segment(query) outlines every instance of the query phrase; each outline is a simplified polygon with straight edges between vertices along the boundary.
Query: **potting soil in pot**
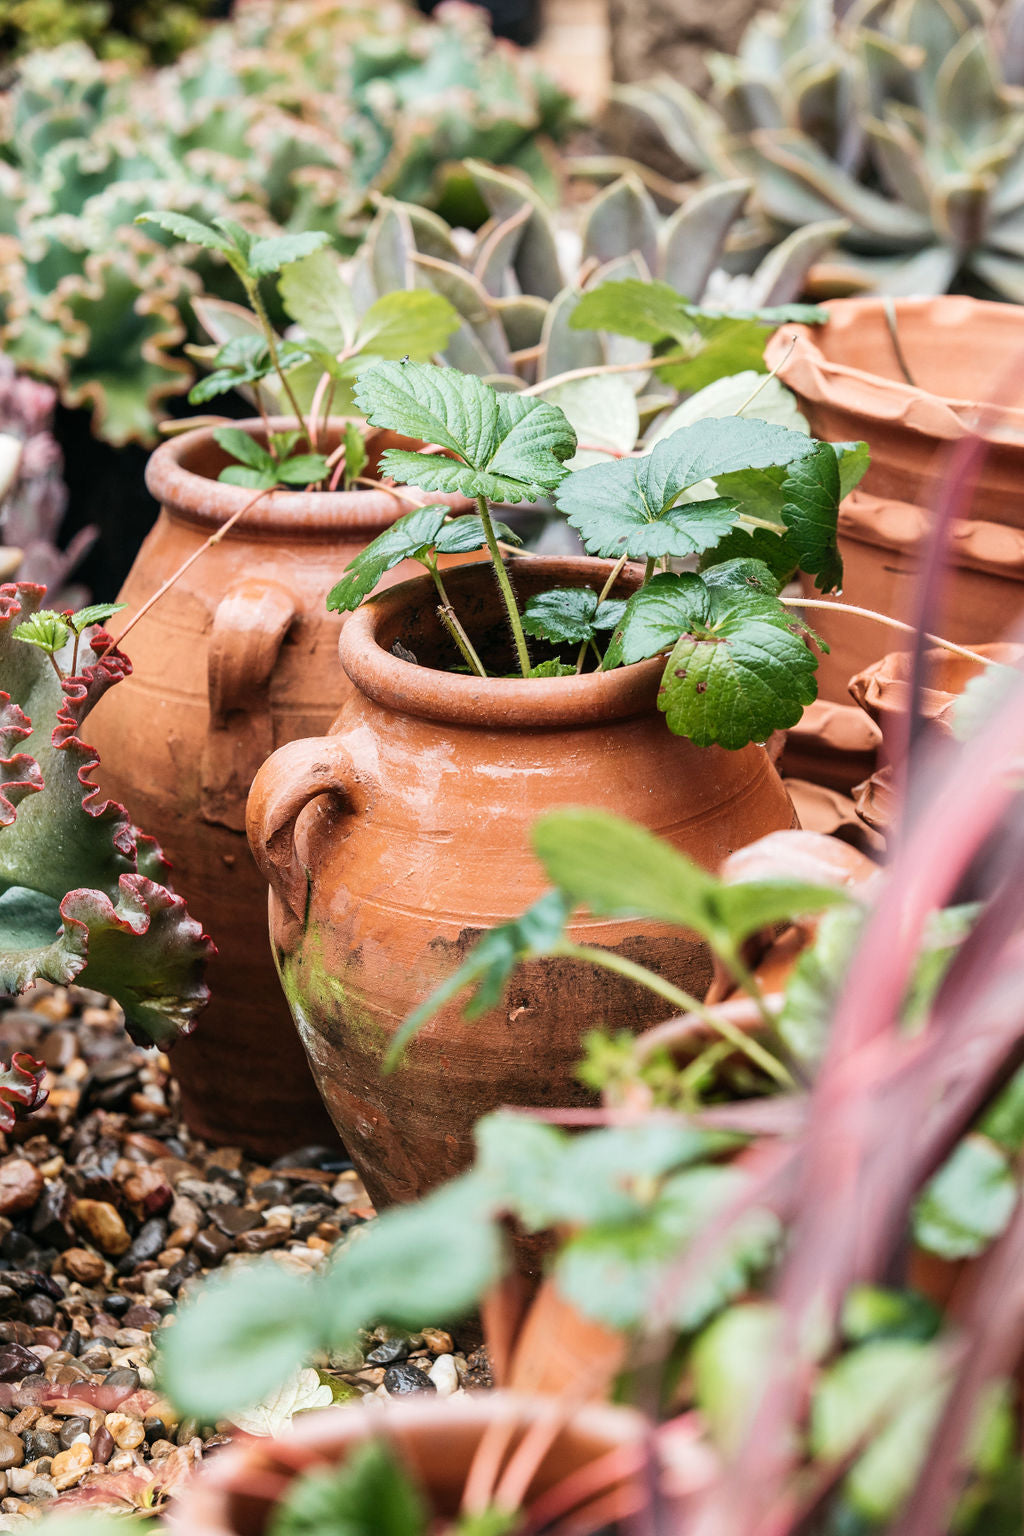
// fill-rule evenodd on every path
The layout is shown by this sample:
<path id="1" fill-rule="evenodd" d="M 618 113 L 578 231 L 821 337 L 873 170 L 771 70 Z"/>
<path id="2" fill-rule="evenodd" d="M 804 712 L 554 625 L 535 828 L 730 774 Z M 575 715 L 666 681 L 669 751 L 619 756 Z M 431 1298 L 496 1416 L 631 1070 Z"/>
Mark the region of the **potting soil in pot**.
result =
<path id="1" fill-rule="evenodd" d="M 48 1102 L 0 1139 L 0 1531 L 27 1529 L 39 1506 L 89 1505 L 125 1510 L 160 1502 L 195 1465 L 231 1439 L 232 1426 L 181 1419 L 154 1388 L 154 1337 L 192 1281 L 239 1255 L 273 1252 L 280 1262 L 298 1271 L 314 1269 L 345 1234 L 374 1215 L 359 1179 L 333 1150 L 298 1147 L 269 1166 L 247 1160 L 236 1147 L 206 1148 L 179 1122 L 165 1057 L 133 1047 L 122 1028 L 119 1008 L 96 993 L 39 984 L 21 999 L 0 1001 L 0 1060 L 21 1049 L 47 1062 Z M 468 1353 L 446 1331 L 429 1328 L 411 1337 L 383 1329 L 361 1339 L 359 1348 L 322 1366 L 338 1395 L 435 1393 L 491 1384 L 484 1352 Z"/>

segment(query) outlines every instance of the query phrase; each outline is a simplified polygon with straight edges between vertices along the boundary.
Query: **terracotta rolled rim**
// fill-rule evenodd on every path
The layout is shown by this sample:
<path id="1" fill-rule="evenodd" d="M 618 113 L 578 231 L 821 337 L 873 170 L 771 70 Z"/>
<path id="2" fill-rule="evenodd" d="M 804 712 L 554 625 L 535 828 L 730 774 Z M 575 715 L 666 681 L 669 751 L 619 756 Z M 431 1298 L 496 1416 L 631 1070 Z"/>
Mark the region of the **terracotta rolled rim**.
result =
<path id="1" fill-rule="evenodd" d="M 353 492 L 312 492 L 301 490 L 273 490 L 253 505 L 241 521 L 245 532 L 294 537 L 321 537 L 333 531 L 383 530 L 412 507 L 384 487 Z M 214 427 L 201 427 L 175 436 L 158 447 L 148 460 L 144 479 L 151 495 L 173 514 L 214 529 L 252 501 L 255 491 L 214 480 L 190 467 L 210 450 Z M 262 437 L 264 433 L 262 420 L 255 418 L 225 423 Z M 272 430 L 286 430 L 293 424 L 290 417 L 269 418 Z M 334 418 L 328 426 L 337 433 L 345 419 Z"/>
<path id="2" fill-rule="evenodd" d="M 843 536 L 860 542 L 909 554 L 921 551 L 932 537 L 935 524 L 934 514 L 920 505 L 881 497 L 856 489 L 843 500 L 839 516 L 839 531 Z M 952 523 L 949 533 L 949 554 L 957 565 L 988 572 L 1011 579 L 1024 579 L 1024 531 L 1007 525 L 978 520 L 957 519 Z"/>
<path id="3" fill-rule="evenodd" d="M 478 677 L 441 671 L 401 660 L 380 643 L 379 636 L 408 610 L 426 602 L 436 605 L 436 593 L 428 576 L 388 588 L 350 615 L 342 629 L 338 651 L 347 676 L 364 695 L 387 707 L 425 719 L 503 730 L 583 727 L 653 711 L 665 662 L 663 656 L 605 673 L 596 672 L 573 677 L 531 679 Z M 506 562 L 514 583 L 542 573 L 543 589 L 561 585 L 602 587 L 615 562 L 585 557 L 520 556 Z M 458 612 L 460 595 L 479 582 L 495 583 L 490 561 L 481 561 L 447 572 L 444 578 L 452 605 Z M 621 593 L 639 586 L 643 567 L 625 568 L 617 588 Z"/>
<path id="4" fill-rule="evenodd" d="M 764 356 L 770 369 L 778 366 L 778 377 L 802 398 L 879 420 L 892 421 L 915 433 L 952 441 L 972 433 L 991 443 L 1024 448 L 1024 408 L 938 395 L 902 380 L 872 373 L 826 357 L 819 334 L 822 328 L 788 324 L 779 328 L 767 343 Z M 950 346 L 969 345 L 971 322 L 980 312 L 999 311 L 1001 323 L 1020 329 L 1020 347 L 1024 353 L 1024 317 L 1015 313 L 1016 307 L 960 296 L 893 299 L 898 327 L 900 316 L 927 314 L 930 328 L 948 333 Z M 877 296 L 829 301 L 825 307 L 829 316 L 825 329 L 834 333 L 862 325 L 867 317 L 884 317 L 886 301 Z M 997 373 L 992 381 L 998 390 L 1000 381 Z M 1006 385 L 1012 382 L 1006 370 Z"/>

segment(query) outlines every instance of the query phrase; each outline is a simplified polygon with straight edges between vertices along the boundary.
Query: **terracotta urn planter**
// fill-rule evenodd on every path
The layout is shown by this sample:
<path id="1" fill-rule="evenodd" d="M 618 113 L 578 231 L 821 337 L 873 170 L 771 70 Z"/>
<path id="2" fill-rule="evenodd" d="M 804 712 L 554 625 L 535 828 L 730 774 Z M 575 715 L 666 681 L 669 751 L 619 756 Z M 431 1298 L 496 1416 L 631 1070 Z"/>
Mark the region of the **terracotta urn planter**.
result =
<path id="1" fill-rule="evenodd" d="M 343 494 L 276 491 L 266 496 L 199 560 L 132 632 L 128 645 L 135 672 L 100 704 L 90 722 L 102 760 L 103 792 L 128 804 L 163 845 L 173 865 L 175 883 L 214 940 L 219 951 L 208 972 L 213 998 L 194 1035 L 174 1046 L 172 1061 L 188 1126 L 209 1141 L 238 1144 L 266 1158 L 306 1145 L 335 1139 L 289 1019 L 266 940 L 265 885 L 249 854 L 244 833 L 244 804 L 254 772 L 277 745 L 327 730 L 348 686 L 335 658 L 341 618 L 326 611 L 325 596 L 353 555 L 409 508 L 384 487 Z M 164 443 L 150 458 L 146 483 L 163 508 L 120 594 L 127 618 L 254 493 L 216 481 L 228 458 L 204 428 Z M 368 474 L 375 474 L 381 451 L 402 441 L 387 433 L 370 434 Z M 260 437 L 260 423 L 242 423 Z"/>
<path id="2" fill-rule="evenodd" d="M 971 517 L 1024 529 L 1024 498 L 1021 487 L 1024 464 L 1024 316 L 1019 307 L 958 296 L 943 296 L 891 300 L 899 347 L 914 384 L 906 379 L 886 316 L 886 300 L 876 296 L 828 302 L 828 323 L 820 327 L 782 326 L 767 343 L 766 358 L 770 367 L 782 363 L 778 376 L 794 392 L 815 436 L 830 441 L 867 440 L 872 458 L 861 488 L 878 496 L 934 508 L 941 491 L 950 449 L 967 434 L 980 433 L 988 448 L 974 487 Z"/>
<path id="3" fill-rule="evenodd" d="M 910 652 L 893 652 L 851 679 L 849 691 L 860 707 L 879 725 L 882 739 L 879 751 L 879 767 L 856 789 L 854 796 L 858 814 L 868 825 L 885 834 L 890 828 L 898 809 L 892 766 L 899 762 L 906 749 L 907 712 L 909 708 L 913 658 Z M 926 673 L 918 704 L 926 736 L 952 738 L 955 705 L 970 680 L 984 671 L 983 665 L 936 647 L 925 652 Z M 1024 646 L 1008 643 L 975 645 L 970 648 L 1002 665 L 1020 667 L 1024 661 Z"/>
<path id="4" fill-rule="evenodd" d="M 763 832 L 792 825 L 793 810 L 764 748 L 700 749 L 670 733 L 654 705 L 663 661 L 566 679 L 477 678 L 446 671 L 451 647 L 437 620 L 434 591 L 426 579 L 386 591 L 355 612 L 343 630 L 339 655 L 354 689 L 329 734 L 285 746 L 260 770 L 249 799 L 249 832 L 253 852 L 269 882 L 272 941 L 289 1002 L 326 1104 L 376 1204 L 413 1199 L 470 1165 L 473 1125 L 482 1114 L 503 1104 L 561 1105 L 588 1102 L 574 1075 L 584 1033 L 599 1021 L 606 1029 L 639 1029 L 663 1015 L 665 1005 L 630 982 L 567 958 L 535 960 L 516 973 L 504 1005 L 468 1022 L 452 1000 L 412 1043 L 398 1071 L 381 1074 L 388 1047 L 402 1020 L 456 969 L 481 932 L 519 915 L 545 892 L 547 880 L 530 851 L 530 827 L 549 808 L 580 804 L 631 815 L 709 869 Z M 585 918 L 572 923 L 571 937 L 641 961 L 683 987 L 703 995 L 712 973 L 704 944 L 654 922 Z M 452 604 L 499 674 L 512 665 L 510 640 L 488 564 L 455 570 L 447 581 Z M 612 565 L 599 560 L 522 558 L 509 564 L 520 600 L 558 585 L 601 585 Z M 635 571 L 621 580 L 623 594 L 640 580 Z M 420 665 L 392 654 L 397 641 Z"/>
<path id="5" fill-rule="evenodd" d="M 647 1420 L 631 1409 L 600 1404 L 564 1409 L 550 1399 L 492 1391 L 443 1400 L 400 1400 L 387 1404 L 354 1405 L 311 1414 L 278 1439 L 244 1439 L 222 1452 L 185 1486 L 166 1516 L 169 1529 L 180 1536 L 262 1536 L 293 1481 L 306 1471 L 337 1466 L 359 1446 L 374 1438 L 383 1439 L 419 1484 L 436 1519 L 453 1519 L 459 1514 L 468 1486 L 487 1484 L 485 1495 L 501 1487 L 502 1474 L 509 1469 L 519 1484 L 515 1506 L 543 1514 L 545 1504 L 556 1522 L 543 1528 L 586 1536 L 636 1512 L 645 1503 Z M 521 1480 L 511 1462 L 529 1434 L 529 1463 Z M 574 1491 L 565 1480 L 594 1466 L 595 1475 Z M 595 1465 L 615 1451 L 623 1453 L 613 1464 Z"/>
<path id="6" fill-rule="evenodd" d="M 1016 307 L 953 296 L 894 300 L 893 312 L 902 355 L 915 384 L 904 377 L 881 298 L 857 298 L 828 303 L 828 323 L 821 327 L 783 326 L 768 343 L 765 357 L 795 394 L 815 436 L 834 441 L 864 439 L 872 460 L 860 487 L 842 504 L 838 542 L 844 563 L 843 601 L 913 623 L 918 570 L 945 484 L 951 452 L 967 434 L 980 435 L 986 451 L 973 475 L 967 516 L 954 523 L 949 541 L 950 570 L 935 628 L 945 636 L 959 642 L 999 640 L 1024 607 L 1024 314 Z M 892 637 L 874 621 L 817 612 L 807 615 L 831 647 L 820 668 L 821 697 L 844 702 L 847 679 L 891 649 Z M 805 582 L 806 595 L 819 595 Z"/>

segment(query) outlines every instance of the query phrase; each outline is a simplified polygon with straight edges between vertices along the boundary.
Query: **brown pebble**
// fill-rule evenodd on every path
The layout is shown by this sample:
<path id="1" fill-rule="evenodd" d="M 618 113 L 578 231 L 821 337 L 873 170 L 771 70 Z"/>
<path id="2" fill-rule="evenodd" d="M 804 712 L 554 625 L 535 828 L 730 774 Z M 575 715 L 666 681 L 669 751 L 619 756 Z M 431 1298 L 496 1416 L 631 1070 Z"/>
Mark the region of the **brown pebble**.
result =
<path id="1" fill-rule="evenodd" d="M 54 1486 L 59 1492 L 75 1485 L 93 1463 L 93 1455 L 89 1445 L 81 1442 L 57 1454 L 53 1459 L 50 1470 Z"/>
<path id="2" fill-rule="evenodd" d="M 11 1420 L 9 1427 L 12 1434 L 19 1435 L 33 1428 L 44 1415 L 44 1411 L 41 1405 L 35 1404 L 24 1408 Z"/>
<path id="3" fill-rule="evenodd" d="M 93 1435 L 90 1443 L 94 1464 L 99 1465 L 106 1465 L 113 1453 L 115 1448 L 113 1438 L 104 1423 Z"/>
<path id="4" fill-rule="evenodd" d="M 131 1244 L 131 1238 L 119 1213 L 113 1205 L 106 1201 L 80 1199 L 75 1201 L 72 1210 L 72 1219 L 77 1227 L 91 1238 L 103 1253 L 115 1256 L 125 1253 Z"/>
<path id="5" fill-rule="evenodd" d="M 19 1467 L 24 1463 L 25 1450 L 23 1441 L 17 1433 L 11 1430 L 1 1430 L 0 1435 L 0 1470 L 6 1472 L 9 1468 Z"/>
<path id="6" fill-rule="evenodd" d="M 168 1247 L 183 1250 L 188 1248 L 194 1240 L 198 1231 L 198 1224 L 186 1223 L 173 1229 L 168 1235 Z"/>
<path id="7" fill-rule="evenodd" d="M 90 1373 L 75 1361 L 62 1366 L 53 1378 L 54 1385 L 70 1385 L 81 1382 L 87 1382 L 91 1380 Z"/>
<path id="8" fill-rule="evenodd" d="M 123 1194 L 141 1218 L 151 1217 L 160 1213 L 170 1206 L 174 1197 L 172 1189 L 158 1170 L 148 1166 L 135 1166 L 122 1183 Z"/>
<path id="9" fill-rule="evenodd" d="M 153 1442 L 150 1448 L 150 1459 L 154 1461 L 162 1459 L 176 1452 L 178 1448 L 173 1442 L 165 1439 L 160 1439 Z"/>
<path id="10" fill-rule="evenodd" d="M 142 1444 L 145 1438 L 144 1425 L 140 1419 L 120 1412 L 111 1412 L 106 1415 L 105 1426 L 120 1450 L 132 1450 Z"/>
<path id="11" fill-rule="evenodd" d="M 158 1266 L 168 1270 L 185 1257 L 185 1246 L 171 1246 L 161 1251 L 157 1257 Z"/>
<path id="12" fill-rule="evenodd" d="M 92 1285 L 101 1280 L 106 1273 L 107 1265 L 103 1258 L 94 1251 L 78 1247 L 66 1249 L 59 1261 L 60 1268 L 73 1279 L 84 1285 Z"/>
<path id="13" fill-rule="evenodd" d="M 263 1253 L 282 1245 L 289 1239 L 290 1233 L 286 1227 L 266 1227 L 240 1234 L 236 1240 L 235 1246 L 239 1251 L 247 1253 Z"/>
<path id="14" fill-rule="evenodd" d="M 13 1214 L 31 1209 L 36 1203 L 44 1187 L 44 1181 L 37 1168 L 24 1158 L 14 1157 L 0 1163 L 0 1214 Z"/>

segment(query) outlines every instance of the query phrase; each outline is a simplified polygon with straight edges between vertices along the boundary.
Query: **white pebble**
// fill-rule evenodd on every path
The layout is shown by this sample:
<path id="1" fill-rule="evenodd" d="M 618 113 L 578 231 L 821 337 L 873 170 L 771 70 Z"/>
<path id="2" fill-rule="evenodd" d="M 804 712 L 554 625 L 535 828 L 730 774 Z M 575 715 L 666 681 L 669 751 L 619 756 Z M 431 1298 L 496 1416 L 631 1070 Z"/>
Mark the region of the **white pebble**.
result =
<path id="1" fill-rule="evenodd" d="M 458 1373 L 453 1354 L 442 1354 L 435 1359 L 430 1369 L 427 1373 L 429 1378 L 433 1382 L 439 1396 L 444 1397 L 450 1396 L 457 1392 L 460 1386 Z"/>

